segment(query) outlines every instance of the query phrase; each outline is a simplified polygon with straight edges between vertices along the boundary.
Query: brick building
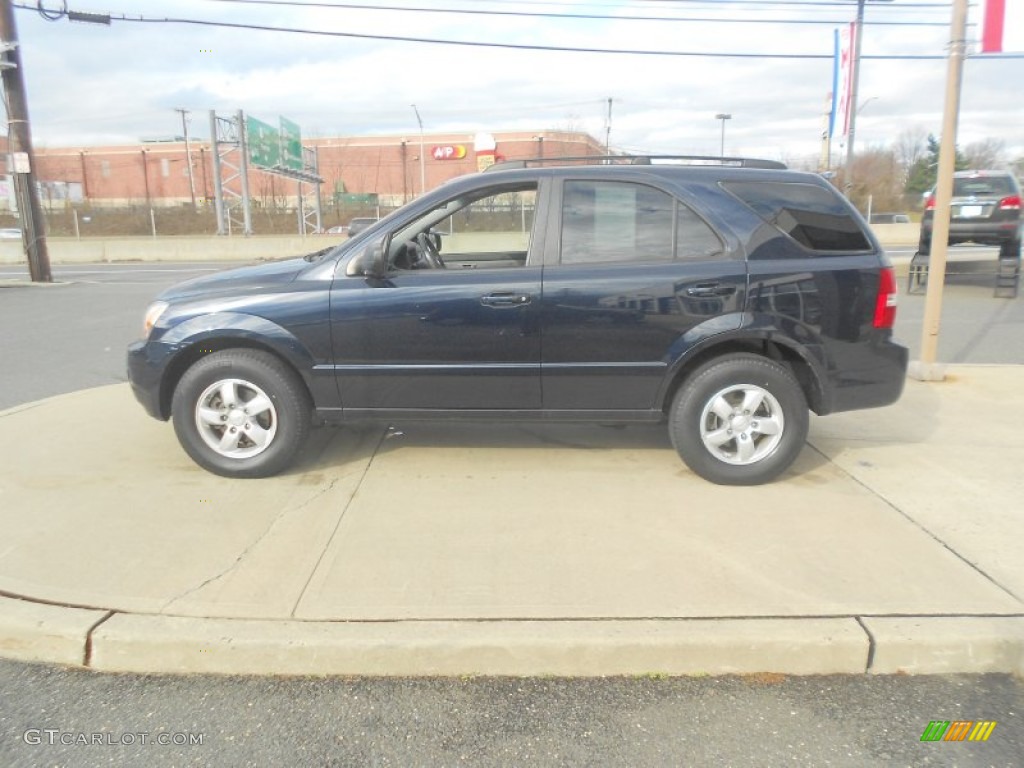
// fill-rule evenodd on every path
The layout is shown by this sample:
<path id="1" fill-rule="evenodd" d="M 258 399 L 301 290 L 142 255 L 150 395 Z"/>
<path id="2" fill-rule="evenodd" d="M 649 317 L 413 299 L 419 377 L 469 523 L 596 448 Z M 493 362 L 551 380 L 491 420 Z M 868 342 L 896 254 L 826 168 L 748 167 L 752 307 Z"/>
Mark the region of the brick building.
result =
<path id="1" fill-rule="evenodd" d="M 325 205 L 345 194 L 355 196 L 376 195 L 381 205 L 392 206 L 420 195 L 423 181 L 427 191 L 454 177 L 475 171 L 493 160 L 604 154 L 604 146 L 588 134 L 559 131 L 489 133 L 485 134 L 441 133 L 423 136 L 424 158 L 420 161 L 420 136 L 334 137 L 304 139 L 303 145 L 316 147 Z M 175 206 L 191 202 L 187 155 L 183 141 L 95 147 L 36 148 L 36 176 L 39 181 L 81 185 L 81 199 L 92 206 Z M 294 206 L 297 182 L 250 168 L 249 188 L 254 207 Z M 198 202 L 213 200 L 214 182 L 210 142 L 190 141 L 193 181 Z M 43 204 L 53 206 L 55 201 L 43 200 Z"/>

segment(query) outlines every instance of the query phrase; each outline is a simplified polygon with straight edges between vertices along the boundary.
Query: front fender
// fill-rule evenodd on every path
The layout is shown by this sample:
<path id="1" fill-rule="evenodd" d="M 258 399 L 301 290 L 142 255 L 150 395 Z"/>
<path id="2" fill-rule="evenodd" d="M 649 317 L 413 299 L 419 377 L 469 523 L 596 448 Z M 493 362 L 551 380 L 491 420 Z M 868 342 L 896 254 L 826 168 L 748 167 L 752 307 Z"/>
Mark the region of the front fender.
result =
<path id="1" fill-rule="evenodd" d="M 168 328 L 159 337 L 151 339 L 146 345 L 149 359 L 165 358 L 158 363 L 163 369 L 160 402 L 166 407 L 174 388 L 184 371 L 204 354 L 234 346 L 263 349 L 274 354 L 290 366 L 303 380 L 314 404 L 318 406 L 339 406 L 337 389 L 329 366 L 317 367 L 317 361 L 311 350 L 289 330 L 263 317 L 239 312 L 218 312 L 194 316 Z M 318 375 L 318 369 L 326 372 Z"/>
<path id="2" fill-rule="evenodd" d="M 216 338 L 233 338 L 260 342 L 260 346 L 267 346 L 290 362 L 299 370 L 313 367 L 314 359 L 309 350 L 287 329 L 263 317 L 237 312 L 218 312 L 209 314 L 202 314 L 183 321 L 167 329 L 156 341 L 174 346 L 178 350 Z"/>

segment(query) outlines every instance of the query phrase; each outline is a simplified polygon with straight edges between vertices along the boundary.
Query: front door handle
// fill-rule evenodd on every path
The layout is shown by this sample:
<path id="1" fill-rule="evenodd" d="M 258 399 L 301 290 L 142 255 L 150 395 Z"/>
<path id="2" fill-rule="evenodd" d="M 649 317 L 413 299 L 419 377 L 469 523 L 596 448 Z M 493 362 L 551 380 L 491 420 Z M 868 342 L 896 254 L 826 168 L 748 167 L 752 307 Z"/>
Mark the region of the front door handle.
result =
<path id="1" fill-rule="evenodd" d="M 527 294 L 521 294 L 509 291 L 510 292 L 496 292 L 482 296 L 479 301 L 482 305 L 494 308 L 512 308 L 525 306 L 531 303 L 532 297 Z"/>
<path id="2" fill-rule="evenodd" d="M 718 297 L 731 295 L 736 292 L 736 286 L 714 282 L 712 283 L 703 283 L 697 284 L 686 289 L 687 295 L 693 297 Z"/>

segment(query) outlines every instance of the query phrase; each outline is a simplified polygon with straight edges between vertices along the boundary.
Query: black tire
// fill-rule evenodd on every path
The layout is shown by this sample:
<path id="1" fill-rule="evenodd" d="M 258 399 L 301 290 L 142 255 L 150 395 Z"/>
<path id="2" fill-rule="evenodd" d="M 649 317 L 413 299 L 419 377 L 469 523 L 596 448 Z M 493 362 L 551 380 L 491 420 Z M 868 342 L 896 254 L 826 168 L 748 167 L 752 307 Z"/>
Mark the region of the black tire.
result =
<path id="1" fill-rule="evenodd" d="M 183 448 L 196 463 L 215 474 L 237 478 L 254 478 L 271 476 L 285 469 L 293 460 L 305 441 L 311 425 L 310 404 L 305 388 L 295 372 L 273 355 L 259 350 L 229 349 L 209 354 L 191 366 L 180 379 L 173 396 L 172 415 L 175 432 Z M 220 450 L 213 443 L 226 437 L 227 441 Z"/>
<path id="2" fill-rule="evenodd" d="M 805 444 L 809 421 L 808 409 L 802 389 L 788 369 L 779 363 L 757 355 L 737 353 L 714 359 L 693 372 L 676 393 L 669 415 L 669 430 L 672 443 L 688 467 L 706 480 L 723 485 L 755 485 L 769 482 L 788 469 Z M 745 414 L 741 406 L 743 402 L 755 407 Z M 727 423 L 719 413 L 725 410 L 731 421 Z"/>

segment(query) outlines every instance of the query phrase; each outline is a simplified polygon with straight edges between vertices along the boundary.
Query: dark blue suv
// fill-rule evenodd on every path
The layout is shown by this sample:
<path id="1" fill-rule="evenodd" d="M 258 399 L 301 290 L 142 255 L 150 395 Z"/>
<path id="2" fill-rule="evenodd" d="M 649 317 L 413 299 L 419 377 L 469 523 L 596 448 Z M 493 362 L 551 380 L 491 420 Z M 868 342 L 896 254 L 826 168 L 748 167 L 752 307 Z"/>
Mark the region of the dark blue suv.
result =
<path id="1" fill-rule="evenodd" d="M 312 425 L 370 420 L 397 423 L 411 419 L 554 420 L 606 423 L 666 422 L 673 444 L 692 471 L 718 484 L 754 484 L 770 481 L 788 468 L 805 443 L 810 410 L 819 414 L 891 404 L 900 396 L 908 351 L 891 340 L 896 301 L 895 277 L 877 241 L 856 211 L 824 179 L 764 162 L 601 164 L 547 162 L 536 167 L 501 167 L 453 180 L 342 244 L 307 256 L 238 269 L 184 283 L 163 293 L 146 314 L 146 337 L 128 349 L 129 376 L 136 396 L 153 417 L 172 420 L 180 442 L 195 461 L 212 472 L 233 477 L 263 477 L 282 471 L 294 459 Z"/>

